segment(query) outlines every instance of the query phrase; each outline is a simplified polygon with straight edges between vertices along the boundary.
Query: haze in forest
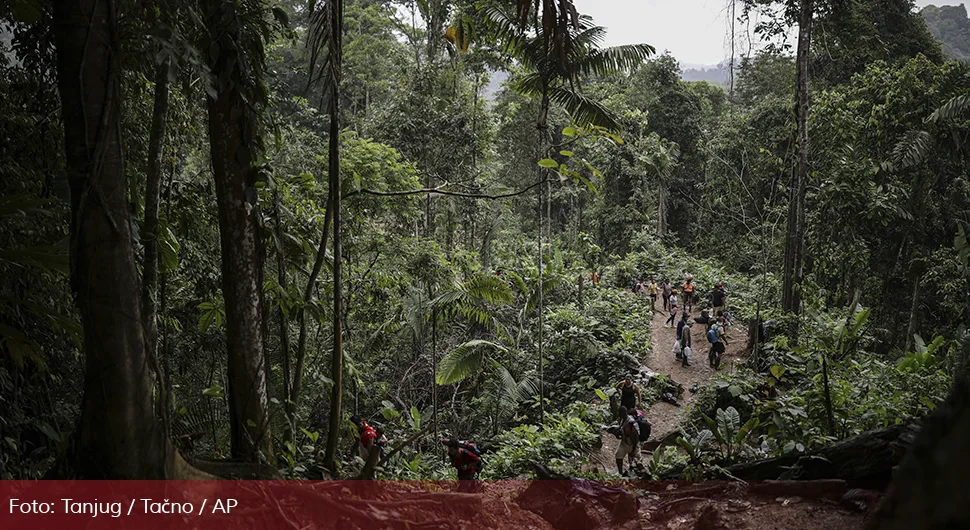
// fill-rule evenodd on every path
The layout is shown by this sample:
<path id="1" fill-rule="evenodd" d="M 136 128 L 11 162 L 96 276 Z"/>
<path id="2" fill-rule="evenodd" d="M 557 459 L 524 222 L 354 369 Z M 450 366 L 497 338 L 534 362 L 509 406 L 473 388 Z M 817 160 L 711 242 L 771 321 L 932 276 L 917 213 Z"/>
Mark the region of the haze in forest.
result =
<path id="1" fill-rule="evenodd" d="M 718 72 L 717 66 L 730 57 L 730 42 L 727 11 L 729 2 L 725 0 L 681 0 L 674 2 L 663 0 L 576 0 L 576 6 L 580 12 L 591 16 L 597 24 L 608 28 L 605 45 L 610 46 L 644 42 L 655 46 L 660 53 L 668 49 L 685 70 L 698 70 L 698 79 L 687 80 L 714 79 L 726 76 L 726 71 Z M 959 5 L 959 2 L 934 2 L 930 0 L 917 0 L 915 4 L 919 10 L 929 5 Z M 747 48 L 745 35 L 738 35 L 739 48 Z M 745 28 L 738 28 L 742 33 Z"/>

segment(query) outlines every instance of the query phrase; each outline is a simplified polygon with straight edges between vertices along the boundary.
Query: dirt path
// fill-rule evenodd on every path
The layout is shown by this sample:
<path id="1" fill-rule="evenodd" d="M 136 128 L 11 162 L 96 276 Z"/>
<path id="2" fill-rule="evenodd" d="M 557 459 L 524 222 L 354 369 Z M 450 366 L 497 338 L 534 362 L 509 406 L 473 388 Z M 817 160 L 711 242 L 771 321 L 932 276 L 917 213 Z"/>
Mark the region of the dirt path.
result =
<path id="1" fill-rule="evenodd" d="M 659 309 L 663 307 L 658 300 L 651 326 L 651 349 L 642 360 L 642 370 L 662 374 L 683 385 L 684 391 L 679 400 L 680 407 L 657 400 L 646 412 L 652 427 L 651 440 L 659 440 L 679 429 L 680 423 L 694 401 L 694 394 L 690 391 L 695 385 L 702 389 L 717 372 L 708 365 L 707 354 L 709 347 L 705 334 L 705 326 L 695 323 L 692 328 L 693 354 L 688 367 L 683 367 L 681 361 L 676 359 L 672 351 L 676 335 L 676 326 L 664 327 L 669 314 Z M 727 351 L 723 357 L 720 371 L 732 370 L 734 360 L 743 353 L 746 341 L 746 330 L 738 329 L 737 323 L 728 329 L 727 337 L 728 341 Z M 600 469 L 615 472 L 615 453 L 618 443 L 617 439 L 609 433 L 603 433 L 603 444 L 595 459 Z M 699 307 L 690 317 L 699 315 Z M 650 455 L 643 453 L 641 458 L 645 459 Z"/>

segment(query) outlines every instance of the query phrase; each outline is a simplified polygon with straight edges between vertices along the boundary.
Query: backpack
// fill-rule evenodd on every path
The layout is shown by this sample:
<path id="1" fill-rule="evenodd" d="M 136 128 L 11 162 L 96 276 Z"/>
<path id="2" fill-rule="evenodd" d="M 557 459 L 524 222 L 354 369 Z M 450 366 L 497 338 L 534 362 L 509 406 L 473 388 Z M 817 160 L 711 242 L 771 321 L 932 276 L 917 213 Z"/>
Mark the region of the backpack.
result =
<path id="1" fill-rule="evenodd" d="M 639 440 L 639 435 L 635 432 L 638 425 L 639 427 L 639 419 L 631 416 L 628 416 L 626 420 L 622 431 L 622 435 L 621 442 L 624 443 L 628 440 L 636 439 Z"/>
<path id="2" fill-rule="evenodd" d="M 651 432 L 651 426 L 648 420 L 644 417 L 638 417 L 637 422 L 639 426 L 639 442 L 645 442 L 649 440 Z"/>
<path id="3" fill-rule="evenodd" d="M 707 338 L 709 343 L 713 344 L 719 342 L 719 338 L 717 332 L 717 327 L 712 327 L 707 333 Z"/>
<path id="4" fill-rule="evenodd" d="M 469 441 L 458 441 L 458 447 L 466 450 L 478 457 L 476 464 L 476 471 L 481 473 L 484 463 L 482 457 L 482 451 L 476 443 Z"/>

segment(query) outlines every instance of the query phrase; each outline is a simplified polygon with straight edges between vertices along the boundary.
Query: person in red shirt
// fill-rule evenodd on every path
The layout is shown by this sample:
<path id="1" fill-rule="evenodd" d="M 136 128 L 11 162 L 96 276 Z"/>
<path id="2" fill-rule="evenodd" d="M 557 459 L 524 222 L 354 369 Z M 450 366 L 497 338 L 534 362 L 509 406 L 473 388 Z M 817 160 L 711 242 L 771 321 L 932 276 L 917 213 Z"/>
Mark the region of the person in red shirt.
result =
<path id="1" fill-rule="evenodd" d="M 362 459 L 366 462 L 367 461 L 371 451 L 375 446 L 378 437 L 376 430 L 372 427 L 362 418 L 358 415 L 351 416 L 351 421 L 357 428 L 358 437 L 357 442 L 359 454 Z"/>
<path id="2" fill-rule="evenodd" d="M 448 454 L 451 460 L 452 465 L 456 468 L 459 481 L 474 481 L 478 479 L 478 474 L 481 470 L 482 466 L 482 462 L 481 457 L 474 448 L 473 444 L 452 439 L 446 439 L 441 442 L 448 448 Z M 460 489 L 474 489 L 472 485 L 464 486 L 460 485 Z"/>

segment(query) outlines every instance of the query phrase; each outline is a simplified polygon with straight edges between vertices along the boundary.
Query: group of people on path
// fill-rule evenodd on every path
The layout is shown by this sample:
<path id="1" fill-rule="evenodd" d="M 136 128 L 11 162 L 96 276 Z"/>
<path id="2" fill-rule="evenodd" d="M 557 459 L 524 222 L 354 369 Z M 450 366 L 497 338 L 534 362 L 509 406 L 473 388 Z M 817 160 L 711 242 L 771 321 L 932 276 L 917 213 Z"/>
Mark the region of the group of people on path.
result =
<path id="1" fill-rule="evenodd" d="M 710 299 L 711 307 L 702 308 L 701 315 L 691 320 L 690 315 L 695 303 L 695 286 L 692 275 L 686 274 L 680 290 L 675 288 L 667 278 L 660 284 L 653 278 L 649 283 L 641 280 L 634 286 L 633 292 L 651 296 L 653 310 L 657 311 L 656 302 L 658 297 L 662 299 L 663 311 L 669 314 L 665 327 L 673 327 L 676 320 L 676 340 L 673 351 L 684 367 L 690 366 L 693 344 L 692 329 L 695 323 L 705 325 L 705 334 L 711 346 L 708 356 L 711 367 L 718 369 L 727 343 L 725 328 L 728 324 L 727 309 L 727 295 L 722 284 L 718 283 L 712 291 Z M 649 439 L 651 426 L 641 408 L 643 401 L 642 392 L 629 374 L 616 387 L 619 395 L 618 424 L 615 431 L 620 440 L 615 456 L 618 472 L 623 475 L 624 460 L 629 459 L 631 471 L 639 460 L 641 443 Z M 459 480 L 459 489 L 467 491 L 475 489 L 474 483 L 479 477 L 484 465 L 480 448 L 473 442 L 446 438 L 441 441 Z M 367 462 L 373 451 L 379 451 L 379 458 L 383 459 L 388 441 L 381 428 L 372 426 L 360 416 L 355 414 L 350 419 L 356 430 L 354 440 L 356 451 L 363 461 Z M 593 283 L 598 283 L 599 275 L 594 272 L 589 280 Z M 682 289 L 684 311 L 680 311 L 679 295 Z"/>
<path id="2" fill-rule="evenodd" d="M 694 348 L 692 330 L 695 323 L 703 324 L 705 328 L 705 336 L 709 344 L 708 357 L 710 366 L 716 369 L 720 368 L 721 359 L 726 349 L 727 341 L 725 329 L 730 324 L 730 315 L 727 309 L 728 297 L 723 284 L 719 282 L 711 289 L 707 304 L 702 308 L 700 316 L 691 318 L 691 313 L 698 301 L 696 295 L 697 291 L 693 275 L 686 272 L 679 289 L 673 285 L 669 279 L 664 279 L 660 284 L 654 277 L 648 282 L 640 279 L 633 288 L 634 293 L 650 296 L 653 310 L 657 311 L 656 299 L 661 297 L 662 311 L 668 314 L 664 327 L 677 327 L 676 339 L 672 349 L 676 359 L 681 361 L 684 367 L 690 366 L 690 359 Z"/>

